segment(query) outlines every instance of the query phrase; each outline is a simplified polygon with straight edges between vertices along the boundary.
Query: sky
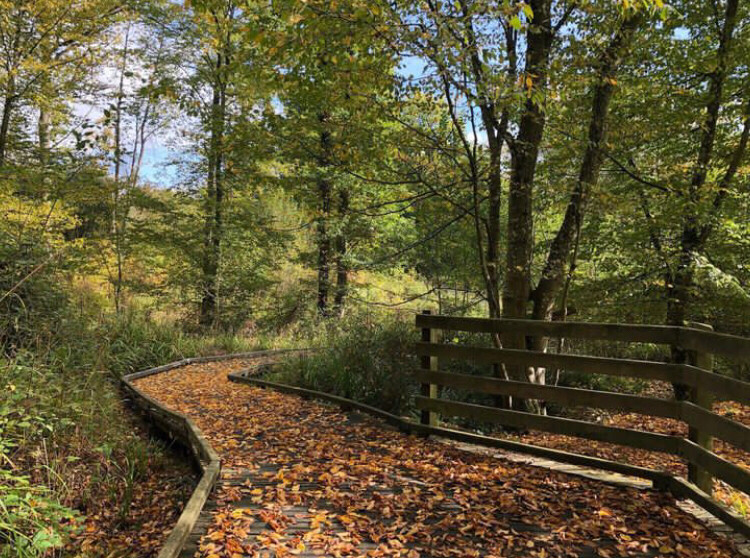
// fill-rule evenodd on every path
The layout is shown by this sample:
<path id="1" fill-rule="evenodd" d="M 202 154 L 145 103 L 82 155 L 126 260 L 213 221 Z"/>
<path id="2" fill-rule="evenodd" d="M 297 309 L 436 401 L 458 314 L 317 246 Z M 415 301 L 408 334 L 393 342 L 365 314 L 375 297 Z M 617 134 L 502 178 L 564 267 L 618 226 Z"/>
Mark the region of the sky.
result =
<path id="1" fill-rule="evenodd" d="M 187 155 L 186 151 L 180 151 L 178 147 L 169 147 L 179 145 L 180 141 L 175 141 L 177 131 L 170 127 L 149 140 L 144 156 L 141 172 L 142 180 L 157 186 L 166 188 L 176 185 L 179 181 L 179 171 L 174 162 L 180 159 L 184 160 Z M 420 78 L 425 74 L 425 60 L 416 56 L 405 56 L 397 69 L 397 73 L 405 77 Z M 82 105 L 81 109 L 75 112 L 88 112 L 91 119 L 95 120 L 101 116 L 101 108 Z M 117 70 L 109 68 L 109 76 L 102 76 L 108 88 L 116 81 Z M 675 39 L 684 39 L 689 37 L 687 30 L 678 27 L 674 35 Z M 479 143 L 486 143 L 486 135 L 485 131 L 480 131 Z"/>
<path id="2" fill-rule="evenodd" d="M 175 185 L 179 180 L 178 172 L 176 166 L 170 164 L 179 154 L 173 151 L 165 145 L 161 137 L 150 141 L 144 155 L 141 171 L 141 177 L 145 182 L 164 187 L 169 187 Z"/>
<path id="3" fill-rule="evenodd" d="M 170 136 L 174 134 L 173 130 L 157 135 L 149 141 L 145 152 L 141 170 L 141 179 L 158 187 L 168 188 L 178 184 L 180 176 L 174 162 L 182 158 L 184 154 L 168 146 L 173 143 Z M 424 73 L 424 61 L 417 57 L 405 57 L 398 69 L 398 73 L 406 77 L 421 77 Z"/>

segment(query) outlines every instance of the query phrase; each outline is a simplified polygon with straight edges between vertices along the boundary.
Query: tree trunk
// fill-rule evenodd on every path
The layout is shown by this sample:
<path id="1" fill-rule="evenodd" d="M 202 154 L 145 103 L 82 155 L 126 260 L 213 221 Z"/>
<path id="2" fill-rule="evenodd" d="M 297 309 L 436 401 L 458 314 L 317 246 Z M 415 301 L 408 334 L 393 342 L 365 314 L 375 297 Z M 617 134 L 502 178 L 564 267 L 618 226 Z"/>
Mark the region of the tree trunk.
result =
<path id="1" fill-rule="evenodd" d="M 571 259 L 571 252 L 578 241 L 588 198 L 591 190 L 597 184 L 603 159 L 601 147 L 607 140 L 607 121 L 610 103 L 614 92 L 615 76 L 623 55 L 631 43 L 635 30 L 642 20 L 639 14 L 625 20 L 598 61 L 599 71 L 598 81 L 594 89 L 586 148 L 579 171 L 578 179 L 571 193 L 563 221 L 550 247 L 544 269 L 537 285 L 531 294 L 533 304 L 531 318 L 539 320 L 551 320 L 556 300 L 566 283 L 566 265 Z M 536 337 L 526 340 L 529 349 L 543 352 L 547 350 L 549 340 L 545 337 Z M 546 368 L 536 367 L 528 370 L 529 380 L 543 385 L 546 381 Z M 567 312 L 567 308 L 563 308 L 563 312 Z"/>
<path id="2" fill-rule="evenodd" d="M 345 301 L 348 291 L 348 265 L 346 260 L 348 244 L 346 230 L 346 220 L 349 209 L 349 192 L 343 188 L 339 194 L 339 229 L 336 239 L 336 285 L 334 301 L 334 305 L 336 312 L 339 316 L 343 315 Z"/>
<path id="3" fill-rule="evenodd" d="M 593 95 L 586 147 L 582 160 L 577 181 L 571 193 L 563 221 L 550 247 L 544 269 L 537 285 L 532 294 L 532 319 L 550 320 L 553 314 L 555 302 L 565 282 L 567 263 L 581 227 L 590 191 L 597 185 L 603 160 L 601 147 L 607 140 L 608 131 L 607 124 L 609 109 L 615 86 L 615 77 L 623 56 L 631 44 L 636 29 L 643 20 L 639 14 L 626 19 L 605 50 L 598 62 L 599 74 Z M 542 338 L 535 342 L 535 350 L 542 350 L 546 349 L 546 340 Z"/>
<path id="4" fill-rule="evenodd" d="M 549 0 L 534 0 L 530 4 L 534 14 L 532 24 L 527 35 L 527 44 L 524 83 L 528 96 L 520 121 L 518 134 L 511 146 L 511 173 L 509 191 L 505 288 L 503 294 L 503 318 L 525 318 L 530 291 L 533 238 L 533 217 L 532 213 L 533 187 L 540 145 L 545 127 L 543 100 L 537 97 L 546 93 L 549 57 L 553 33 L 551 25 L 551 4 Z M 527 348 L 524 334 L 508 334 L 503 336 L 504 347 L 518 349 Z M 539 380 L 532 372 L 517 366 L 505 366 L 513 379 L 526 379 L 532 382 Z M 513 403 L 516 408 L 527 409 L 526 403 L 515 399 Z"/>
<path id="5" fill-rule="evenodd" d="M 130 26 L 128 25 L 125 36 L 121 62 L 119 82 L 115 107 L 114 154 L 114 184 L 112 218 L 112 233 L 115 247 L 116 267 L 116 276 L 114 280 L 114 300 L 116 313 L 121 313 L 121 300 L 123 280 L 123 266 L 122 225 L 121 221 L 124 217 L 124 212 L 121 212 L 121 188 L 120 179 L 122 160 L 122 113 L 124 94 L 124 80 L 127 66 Z"/>
<path id="6" fill-rule="evenodd" d="M 472 20 L 473 14 L 466 0 L 459 0 L 466 24 L 465 31 L 468 44 L 470 48 L 470 62 L 479 99 L 479 108 L 484 128 L 487 134 L 490 162 L 487 181 L 488 214 L 485 230 L 487 238 L 486 254 L 482 255 L 482 229 L 480 223 L 477 189 L 478 174 L 476 160 L 472 164 L 472 179 L 474 191 L 474 217 L 480 263 L 486 285 L 488 309 L 490 318 L 499 318 L 502 313 L 500 290 L 500 213 L 502 201 L 502 150 L 508 129 L 509 119 L 509 111 L 504 109 L 498 120 L 496 101 L 488 89 L 485 70 L 481 57 Z M 508 61 L 507 74 L 513 80 L 517 70 L 517 36 L 510 26 L 506 28 L 505 38 Z M 496 345 L 500 347 L 500 338 L 496 337 Z M 449 93 L 445 98 L 450 100 Z"/>
<path id="7" fill-rule="evenodd" d="M 552 38 L 551 17 L 551 4 L 549 0 L 537 0 L 530 3 L 534 15 L 532 24 L 528 34 L 524 83 L 528 89 L 528 97 L 520 120 L 518 135 L 511 147 L 511 172 L 508 207 L 508 245 L 506 261 L 506 282 L 503 297 L 503 315 L 507 318 L 525 318 L 530 289 L 533 239 L 533 218 L 532 211 L 533 187 L 540 144 L 542 140 L 545 124 L 543 101 L 533 97 L 546 94 L 548 66 Z M 508 335 L 512 347 L 521 348 L 526 344 L 522 336 Z"/>
<path id="8" fill-rule="evenodd" d="M 667 324 L 674 326 L 686 326 L 689 316 L 689 308 L 694 287 L 694 271 L 695 259 L 701 247 L 697 229 L 691 226 L 686 226 L 682 233 L 678 260 L 671 278 L 671 283 L 667 283 Z M 688 363 L 689 354 L 681 347 L 675 345 L 671 346 L 671 362 L 682 364 Z M 688 399 L 690 395 L 690 386 L 674 382 L 673 389 L 676 399 L 681 400 Z"/>
<path id="9" fill-rule="evenodd" d="M 488 279 L 488 301 L 490 318 L 500 318 L 502 311 L 500 299 L 500 213 L 501 208 L 502 182 L 501 166 L 503 137 L 499 133 L 490 143 L 490 166 L 488 180 L 488 205 L 487 242 L 486 262 Z M 504 119 L 505 124 L 502 128 L 507 128 L 507 120 Z"/>
<path id="10" fill-rule="evenodd" d="M 8 139 L 12 111 L 15 98 L 14 83 L 13 77 L 10 77 L 3 105 L 2 119 L 0 121 L 0 167 L 4 166 L 6 160 Z"/>
<path id="11" fill-rule="evenodd" d="M 318 117 L 322 127 L 320 134 L 320 154 L 318 163 L 320 174 L 317 182 L 320 207 L 320 213 L 317 224 L 318 260 L 318 274 L 317 305 L 319 313 L 324 317 L 329 317 L 329 295 L 331 287 L 330 274 L 331 246 L 332 244 L 328 228 L 328 224 L 331 216 L 331 208 L 332 186 L 326 174 L 326 169 L 330 164 L 331 146 L 331 135 L 326 126 L 330 115 L 326 112 L 321 112 Z"/>
<path id="12" fill-rule="evenodd" d="M 510 145 L 511 161 L 511 171 L 508 200 L 507 243 L 505 281 L 502 299 L 502 315 L 506 318 L 525 318 L 529 299 L 533 242 L 533 217 L 532 213 L 533 187 L 539 152 L 545 126 L 545 116 L 542 96 L 546 95 L 548 66 L 553 33 L 551 23 L 551 0 L 532 0 L 533 19 L 526 37 L 527 44 L 523 82 L 527 90 L 527 99 L 520 119 L 517 136 Z M 521 366 L 505 365 L 502 372 L 512 379 L 539 383 L 539 378 L 534 375 L 534 369 Z M 514 349 L 526 349 L 526 337 L 521 333 L 503 334 L 503 347 Z M 518 410 L 540 412 L 541 408 L 532 401 L 513 398 L 508 403 Z"/>
<path id="13" fill-rule="evenodd" d="M 330 183 L 325 179 L 318 179 L 318 188 L 320 207 L 320 216 L 317 225 L 318 259 L 318 275 L 317 304 L 318 310 L 322 316 L 327 317 L 329 313 L 328 303 L 330 287 L 330 262 L 331 242 L 328 230 L 328 220 L 330 219 L 331 193 Z"/>
<path id="14" fill-rule="evenodd" d="M 697 256 L 704 247 L 708 234 L 701 234 L 699 209 L 702 199 L 701 192 L 705 183 L 713 156 L 717 129 L 727 71 L 727 65 L 732 45 L 738 7 L 738 0 L 728 0 L 724 13 L 724 20 L 717 50 L 716 68 L 709 76 L 709 90 L 706 105 L 706 115 L 701 130 L 701 139 L 697 157 L 688 189 L 688 198 L 683 223 L 678 260 L 672 276 L 672 283 L 667 285 L 667 324 L 675 326 L 684 326 L 689 318 L 690 308 L 694 285 L 694 269 Z M 688 363 L 688 355 L 681 347 L 673 346 L 671 353 L 672 363 Z M 687 399 L 690 395 L 690 387 L 682 384 L 672 384 L 676 399 Z"/>
<path id="15" fill-rule="evenodd" d="M 211 135 L 209 142 L 207 185 L 207 207 L 204 246 L 203 273 L 203 291 L 199 324 L 204 327 L 215 327 L 217 318 L 219 271 L 223 230 L 223 141 L 226 113 L 226 88 L 222 74 L 224 66 L 223 54 L 217 54 L 216 75 L 213 86 L 210 129 Z"/>
<path id="16" fill-rule="evenodd" d="M 42 168 L 46 167 L 49 161 L 50 143 L 50 113 L 46 108 L 40 107 L 39 111 L 37 131 L 38 131 L 38 155 L 40 164 Z"/>

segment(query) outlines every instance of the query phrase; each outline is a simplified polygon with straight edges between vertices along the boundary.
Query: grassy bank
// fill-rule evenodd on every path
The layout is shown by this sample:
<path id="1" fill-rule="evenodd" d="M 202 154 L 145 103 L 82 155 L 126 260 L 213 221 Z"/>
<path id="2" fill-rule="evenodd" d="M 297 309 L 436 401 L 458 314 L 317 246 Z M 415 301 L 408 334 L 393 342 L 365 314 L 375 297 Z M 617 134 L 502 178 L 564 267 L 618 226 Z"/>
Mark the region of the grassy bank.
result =
<path id="1" fill-rule="evenodd" d="M 249 350 L 250 343 L 232 335 L 196 336 L 185 334 L 177 325 L 150 321 L 137 313 L 84 324 L 68 323 L 54 335 L 39 337 L 6 355 L 0 365 L 0 557 L 40 557 L 54 551 L 62 555 L 109 556 L 149 556 L 155 554 L 164 535 L 171 526 L 192 489 L 192 471 L 184 466 L 164 444 L 153 440 L 146 429 L 124 405 L 117 380 L 120 375 L 190 356 Z"/>

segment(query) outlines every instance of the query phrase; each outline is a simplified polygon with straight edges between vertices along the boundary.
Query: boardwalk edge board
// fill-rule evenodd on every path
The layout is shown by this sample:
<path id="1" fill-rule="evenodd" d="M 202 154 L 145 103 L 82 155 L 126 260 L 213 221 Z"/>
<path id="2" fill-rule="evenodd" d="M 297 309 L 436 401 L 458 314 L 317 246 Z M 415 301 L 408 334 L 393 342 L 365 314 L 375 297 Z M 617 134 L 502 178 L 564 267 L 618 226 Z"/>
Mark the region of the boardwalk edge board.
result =
<path id="1" fill-rule="evenodd" d="M 654 489 L 669 492 L 677 498 L 689 499 L 727 526 L 744 537 L 750 538 L 750 524 L 738 514 L 718 503 L 715 499 L 683 479 L 657 470 L 627 464 L 544 447 L 431 425 L 421 424 L 363 403 L 331 394 L 248 376 L 251 369 L 228 374 L 228 379 L 233 382 L 273 389 L 282 392 L 325 401 L 336 404 L 344 410 L 357 410 L 376 417 L 406 433 L 427 436 L 431 435 L 486 447 L 502 449 L 581 467 L 597 469 L 650 481 Z M 591 478 L 583 474 L 573 471 L 565 471 L 569 474 Z M 602 478 L 600 482 L 612 482 Z M 544 467 L 544 465 L 530 465 Z"/>
<path id="2" fill-rule="evenodd" d="M 177 440 L 189 449 L 194 463 L 201 470 L 201 478 L 159 553 L 157 558 L 177 558 L 188 538 L 214 486 L 219 478 L 221 470 L 220 458 L 193 421 L 183 414 L 170 409 L 142 392 L 132 384 L 134 380 L 165 372 L 192 364 L 197 364 L 242 358 L 251 358 L 299 351 L 295 349 L 273 349 L 222 355 L 187 358 L 160 366 L 132 373 L 121 377 L 120 381 L 123 388 L 130 397 L 134 405 L 141 410 L 163 431 L 171 438 Z"/>

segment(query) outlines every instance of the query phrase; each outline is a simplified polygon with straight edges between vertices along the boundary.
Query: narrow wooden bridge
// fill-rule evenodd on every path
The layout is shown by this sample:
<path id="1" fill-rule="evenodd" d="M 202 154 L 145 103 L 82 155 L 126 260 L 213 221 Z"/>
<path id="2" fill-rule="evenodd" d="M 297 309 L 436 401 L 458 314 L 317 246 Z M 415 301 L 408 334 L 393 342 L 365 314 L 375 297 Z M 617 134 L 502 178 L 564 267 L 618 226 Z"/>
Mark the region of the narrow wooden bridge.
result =
<path id="1" fill-rule="evenodd" d="M 740 550 L 730 538 L 718 534 L 680 507 L 669 493 L 648 489 L 628 488 L 457 448 L 437 440 L 405 434 L 378 419 L 286 393 L 230 382 L 228 375 L 260 365 L 272 357 L 264 356 L 183 364 L 128 382 L 147 396 L 145 405 L 152 410 L 166 408 L 179 412 L 186 438 L 193 447 L 207 441 L 218 455 L 203 455 L 208 477 L 216 457 L 221 460 L 222 476 L 189 535 L 179 540 L 183 557 L 300 556 L 392 556 L 563 557 L 666 556 L 724 557 L 739 556 Z M 425 399 L 420 403 L 427 412 L 465 411 L 430 402 L 430 383 L 426 383 Z M 428 359 L 421 377 L 426 382 L 462 381 L 454 378 L 435 376 Z M 423 346 L 420 351 L 428 357 L 441 349 Z M 160 420 L 175 423 L 166 412 Z"/>

